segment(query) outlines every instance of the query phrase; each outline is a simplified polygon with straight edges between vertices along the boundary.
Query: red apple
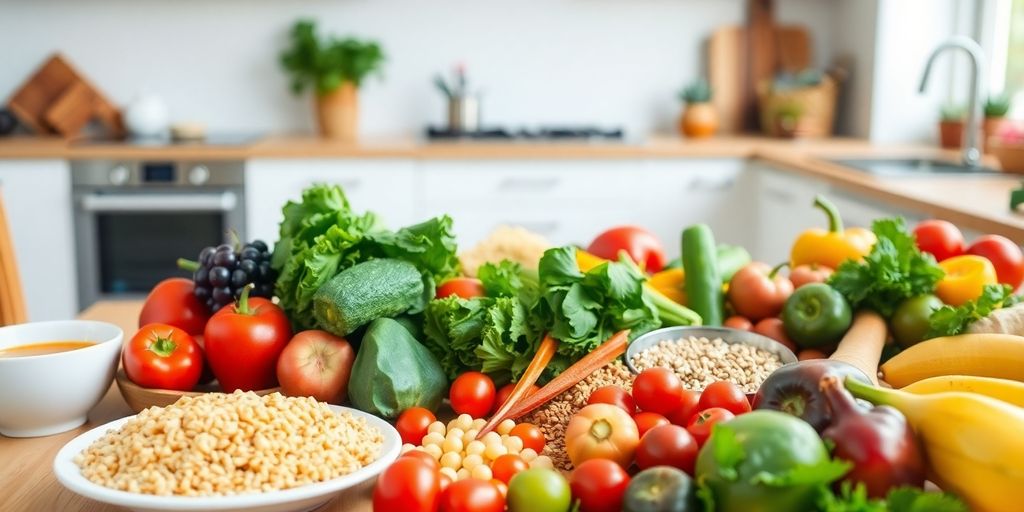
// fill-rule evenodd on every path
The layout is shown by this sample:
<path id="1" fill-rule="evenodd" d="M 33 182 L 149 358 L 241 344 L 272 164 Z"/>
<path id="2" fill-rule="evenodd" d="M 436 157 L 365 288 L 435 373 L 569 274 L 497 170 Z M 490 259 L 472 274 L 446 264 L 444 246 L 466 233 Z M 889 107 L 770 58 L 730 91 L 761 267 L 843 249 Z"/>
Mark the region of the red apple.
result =
<path id="1" fill-rule="evenodd" d="M 309 396 L 323 402 L 339 404 L 346 399 L 348 383 L 356 353 L 345 339 L 321 330 L 308 330 L 297 333 L 289 342 L 281 354 L 277 364 L 277 375 L 283 394 L 291 396 Z"/>

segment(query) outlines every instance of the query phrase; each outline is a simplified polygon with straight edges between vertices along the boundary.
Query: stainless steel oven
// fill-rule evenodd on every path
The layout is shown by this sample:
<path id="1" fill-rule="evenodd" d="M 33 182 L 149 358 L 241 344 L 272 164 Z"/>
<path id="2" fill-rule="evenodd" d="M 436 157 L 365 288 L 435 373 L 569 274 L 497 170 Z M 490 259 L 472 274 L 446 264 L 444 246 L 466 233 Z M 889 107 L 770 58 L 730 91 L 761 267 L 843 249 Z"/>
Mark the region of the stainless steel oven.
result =
<path id="1" fill-rule="evenodd" d="M 179 256 L 194 260 L 202 248 L 228 241 L 233 230 L 241 240 L 245 240 L 244 161 L 135 161 L 79 160 L 71 162 L 76 234 L 79 307 L 83 309 L 99 299 L 143 297 L 159 281 L 171 276 L 189 276 L 188 272 L 176 269 L 176 261 Z"/>

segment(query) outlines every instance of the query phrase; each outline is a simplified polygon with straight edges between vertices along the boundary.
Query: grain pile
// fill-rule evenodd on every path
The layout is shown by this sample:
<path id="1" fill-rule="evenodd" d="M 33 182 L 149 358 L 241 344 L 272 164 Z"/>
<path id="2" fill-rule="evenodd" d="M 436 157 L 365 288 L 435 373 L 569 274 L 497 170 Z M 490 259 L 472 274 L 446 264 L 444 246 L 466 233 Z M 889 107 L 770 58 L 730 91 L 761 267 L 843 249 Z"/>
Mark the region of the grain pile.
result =
<path id="1" fill-rule="evenodd" d="M 671 369 L 678 375 L 687 389 L 699 391 L 715 381 L 728 380 L 738 385 L 744 392 L 753 393 L 768 376 L 782 365 L 782 361 L 776 354 L 742 343 L 726 343 L 722 338 L 691 337 L 672 341 L 664 340 L 635 355 L 631 361 L 634 367 L 641 371 L 648 368 L 659 366 Z"/>
<path id="2" fill-rule="evenodd" d="M 115 489 L 141 494 L 195 496 L 226 495 L 273 491 L 321 482 L 353 472 L 378 459 L 383 441 L 380 431 L 348 413 L 339 414 L 313 399 L 288 397 L 275 393 L 261 397 L 253 393 L 237 391 L 233 394 L 211 393 L 193 397 L 184 397 L 168 407 L 147 409 L 97 440 L 74 459 L 85 477 L 94 483 Z"/>
<path id="3" fill-rule="evenodd" d="M 601 387 L 609 385 L 619 386 L 628 391 L 632 389 L 633 376 L 624 363 L 617 359 L 587 377 L 575 386 L 570 388 L 539 408 L 518 419 L 517 422 L 526 422 L 534 424 L 544 433 L 546 444 L 542 454 L 550 457 L 555 468 L 569 472 L 573 467 L 565 452 L 564 434 L 569 421 L 573 415 L 585 406 L 591 393 Z"/>

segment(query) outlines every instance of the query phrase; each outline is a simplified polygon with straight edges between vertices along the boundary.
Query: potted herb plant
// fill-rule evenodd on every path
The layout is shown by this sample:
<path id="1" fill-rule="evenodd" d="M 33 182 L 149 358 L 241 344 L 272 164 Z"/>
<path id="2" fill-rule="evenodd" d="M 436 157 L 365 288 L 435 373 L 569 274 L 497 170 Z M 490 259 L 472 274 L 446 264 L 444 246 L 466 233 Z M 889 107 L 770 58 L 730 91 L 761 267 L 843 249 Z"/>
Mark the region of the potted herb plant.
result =
<path id="1" fill-rule="evenodd" d="M 681 116 L 679 126 L 680 130 L 687 138 L 702 138 L 714 135 L 718 127 L 718 116 L 717 111 L 710 101 L 712 94 L 711 87 L 705 79 L 699 79 L 683 89 L 680 93 L 680 97 L 685 103 L 685 108 Z"/>
<path id="2" fill-rule="evenodd" d="M 944 105 L 940 111 L 940 121 L 939 125 L 940 145 L 943 148 L 952 149 L 959 148 L 961 144 L 964 121 L 964 108 L 957 105 Z"/>
<path id="3" fill-rule="evenodd" d="M 1003 93 L 996 95 L 990 96 L 987 100 L 984 106 L 984 112 L 985 118 L 983 126 L 983 145 L 986 152 L 989 150 L 989 140 L 993 137 L 999 135 L 1008 122 L 1006 117 L 1012 105 L 1011 98 L 1008 94 Z"/>
<path id="4" fill-rule="evenodd" d="M 301 94 L 308 86 L 314 90 L 317 119 L 320 134 L 325 137 L 351 142 L 356 139 L 358 119 L 358 90 L 366 77 L 373 73 L 379 73 L 385 57 L 378 43 L 350 38 L 341 39 L 332 37 L 322 40 L 317 36 L 315 22 L 302 20 L 295 24 L 291 31 L 291 46 L 280 57 L 282 66 L 291 76 L 291 88 L 295 94 Z"/>

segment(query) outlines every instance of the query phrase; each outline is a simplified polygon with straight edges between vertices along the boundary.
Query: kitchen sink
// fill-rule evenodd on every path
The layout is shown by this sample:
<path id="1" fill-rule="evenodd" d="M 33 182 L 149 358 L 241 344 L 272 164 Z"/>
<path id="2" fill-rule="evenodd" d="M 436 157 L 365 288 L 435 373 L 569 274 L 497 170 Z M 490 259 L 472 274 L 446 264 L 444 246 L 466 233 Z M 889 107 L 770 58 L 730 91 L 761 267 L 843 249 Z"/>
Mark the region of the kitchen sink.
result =
<path id="1" fill-rule="evenodd" d="M 953 176 L 982 176 L 1001 175 L 1002 171 L 984 167 L 973 168 L 949 161 L 913 158 L 915 159 L 832 159 L 831 162 L 874 175 L 892 177 L 907 177 L 932 175 Z"/>

